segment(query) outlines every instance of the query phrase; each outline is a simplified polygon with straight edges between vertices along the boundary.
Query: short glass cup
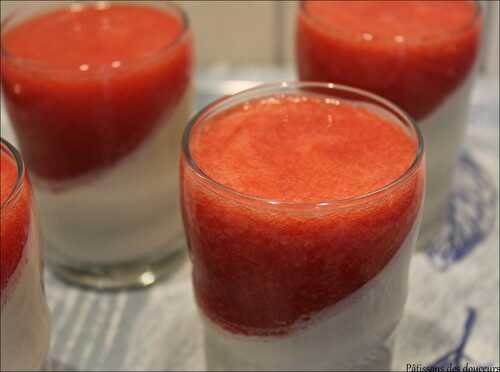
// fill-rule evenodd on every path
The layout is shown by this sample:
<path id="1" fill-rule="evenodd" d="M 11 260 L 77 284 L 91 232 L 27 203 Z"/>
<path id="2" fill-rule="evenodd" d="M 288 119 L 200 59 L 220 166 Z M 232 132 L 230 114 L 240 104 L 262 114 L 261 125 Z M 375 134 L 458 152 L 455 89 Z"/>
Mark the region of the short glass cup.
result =
<path id="1" fill-rule="evenodd" d="M 391 36 L 377 36 L 378 30 L 365 27 L 364 32 L 356 32 L 327 20 L 310 10 L 315 1 L 302 1 L 296 17 L 296 60 L 299 79 L 305 81 L 319 81 L 350 85 L 375 93 L 393 102 L 411 115 L 420 128 L 425 139 L 427 162 L 427 181 L 425 207 L 418 247 L 423 248 L 429 245 L 444 227 L 447 219 L 449 194 L 453 179 L 453 172 L 464 138 L 471 93 L 476 74 L 476 65 L 479 49 L 482 23 L 481 8 L 478 2 L 471 4 L 473 11 L 471 19 L 452 32 L 421 38 L 404 37 L 396 34 Z M 364 2 L 345 2 L 336 2 L 350 18 L 353 24 L 358 25 L 362 19 L 360 14 L 367 18 Z M 388 7 L 401 7 L 401 3 L 388 1 L 382 4 Z M 448 12 L 442 12 L 442 22 L 448 22 Z M 325 7 L 329 5 L 327 1 L 315 3 Z M 418 12 L 404 15 L 418 17 Z M 374 8 L 380 5 L 365 2 Z M 380 12 L 380 17 L 390 17 L 386 14 Z M 371 14 L 372 19 L 378 15 Z"/>
<path id="2" fill-rule="evenodd" d="M 22 370 L 40 370 L 45 363 L 49 347 L 49 313 L 43 285 L 42 254 L 35 209 L 33 202 L 31 185 L 19 152 L 9 143 L 1 138 L 2 184 L 2 195 L 2 202 L 0 206 L 0 223 L 1 227 L 0 238 L 0 325 L 0 371 Z"/>
<path id="3" fill-rule="evenodd" d="M 149 286 L 165 274 L 173 256 L 182 252 L 183 239 L 178 192 L 178 168 L 181 136 L 192 109 L 193 39 L 186 14 L 178 7 L 166 2 L 108 2 L 98 1 L 61 5 L 34 12 L 25 4 L 2 22 L 1 81 L 8 114 L 31 174 L 36 199 L 39 207 L 42 236 L 46 243 L 48 261 L 57 275 L 70 282 L 99 289 Z M 101 14 L 99 36 L 119 38 L 124 44 L 111 63 L 82 61 L 78 67 L 59 66 L 57 61 L 44 62 L 21 57 L 8 48 L 15 45 L 15 38 L 9 39 L 10 33 L 33 17 L 56 16 L 58 11 L 68 15 L 86 11 Z M 133 20 L 144 24 L 153 11 L 156 23 L 160 15 L 174 19 L 180 30 L 173 39 L 153 52 L 143 51 L 137 56 L 120 58 L 120 53 L 154 35 L 122 40 Z M 61 20 L 68 33 L 79 33 L 82 40 L 95 37 L 94 24 L 88 25 L 89 20 L 83 16 L 73 23 Z"/>
<path id="4" fill-rule="evenodd" d="M 368 92 L 344 86 L 323 83 L 297 82 L 264 85 L 215 101 L 192 118 L 184 134 L 180 172 L 181 184 L 181 201 L 186 235 L 193 268 L 193 288 L 204 328 L 207 369 L 212 370 L 351 370 L 358 368 L 388 370 L 391 363 L 394 331 L 402 316 L 407 296 L 409 265 L 418 233 L 425 186 L 425 165 L 422 138 L 418 129 L 406 114 L 389 102 Z M 270 200 L 241 193 L 210 178 L 193 159 L 191 149 L 192 137 L 203 134 L 204 123 L 215 116 L 252 100 L 284 95 L 310 95 L 348 101 L 382 115 L 403 128 L 417 145 L 413 163 L 400 177 L 384 187 L 354 198 L 311 203 Z M 341 292 L 339 283 L 349 283 Z"/>

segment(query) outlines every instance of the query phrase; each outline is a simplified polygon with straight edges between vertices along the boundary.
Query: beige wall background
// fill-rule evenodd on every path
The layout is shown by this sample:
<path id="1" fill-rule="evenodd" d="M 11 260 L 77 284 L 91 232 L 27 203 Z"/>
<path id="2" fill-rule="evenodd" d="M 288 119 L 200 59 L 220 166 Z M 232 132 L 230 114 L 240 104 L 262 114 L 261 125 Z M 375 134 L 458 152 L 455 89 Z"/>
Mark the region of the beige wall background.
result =
<path id="1" fill-rule="evenodd" d="M 297 6 L 297 1 L 174 1 L 185 9 L 190 19 L 195 36 L 198 66 L 208 66 L 220 64 L 231 65 L 259 65 L 263 64 L 290 65 L 294 63 L 293 41 L 294 37 L 294 17 Z M 483 35 L 483 45 L 481 63 L 481 73 L 493 76 L 499 76 L 499 1 L 482 1 L 485 12 L 485 31 Z M 63 1 L 24 1 L 2 0 L 0 3 L 1 19 L 19 7 L 33 11 L 63 3 Z"/>

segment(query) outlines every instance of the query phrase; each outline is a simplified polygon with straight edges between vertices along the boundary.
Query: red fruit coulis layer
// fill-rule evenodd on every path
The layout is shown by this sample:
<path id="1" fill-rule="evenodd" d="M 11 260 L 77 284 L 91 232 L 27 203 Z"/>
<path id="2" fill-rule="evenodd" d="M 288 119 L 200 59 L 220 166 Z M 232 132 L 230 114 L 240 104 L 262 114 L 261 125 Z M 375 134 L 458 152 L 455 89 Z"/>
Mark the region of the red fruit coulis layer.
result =
<path id="1" fill-rule="evenodd" d="M 49 180 L 63 180 L 81 175 L 110 166 L 137 148 L 152 130 L 174 110 L 186 91 L 191 75 L 191 36 L 185 33 L 182 19 L 175 14 L 152 7 L 136 5 L 77 5 L 37 16 L 8 29 L 2 36 L 2 80 L 9 113 L 19 139 L 23 154 L 33 174 Z"/>
<path id="2" fill-rule="evenodd" d="M 29 234 L 31 201 L 30 192 L 30 185 L 27 179 L 21 180 L 21 189 L 13 194 L 16 185 L 18 174 L 18 168 L 12 157 L 2 150 L 0 156 L 0 203 L 2 206 L 1 210 L 0 237 L 0 299 L 2 299 L 4 291 L 21 260 Z"/>
<path id="3" fill-rule="evenodd" d="M 193 282 L 197 300 L 206 315 L 213 321 L 235 333 L 259 335 L 283 334 L 290 331 L 294 325 L 346 297 L 380 272 L 398 250 L 414 224 L 422 197 L 423 174 L 420 170 L 391 191 L 362 204 L 333 208 L 325 207 L 296 209 L 239 199 L 201 181 L 183 161 L 181 171 L 184 218 L 193 265 Z M 275 96 L 247 102 L 215 115 L 194 129 L 190 144 L 192 157 L 203 172 L 217 182 L 242 194 L 288 202 L 316 203 L 323 201 L 353 198 L 379 189 L 402 176 L 415 159 L 417 144 L 400 126 L 366 109 L 342 101 L 308 96 Z"/>
<path id="4" fill-rule="evenodd" d="M 470 72 L 478 52 L 481 21 L 478 15 L 478 6 L 472 1 L 306 1 L 298 17 L 297 40 L 297 56 L 299 72 L 301 80 L 334 82 L 359 87 L 376 93 L 396 103 L 418 120 L 423 118 L 434 110 L 461 84 Z"/>

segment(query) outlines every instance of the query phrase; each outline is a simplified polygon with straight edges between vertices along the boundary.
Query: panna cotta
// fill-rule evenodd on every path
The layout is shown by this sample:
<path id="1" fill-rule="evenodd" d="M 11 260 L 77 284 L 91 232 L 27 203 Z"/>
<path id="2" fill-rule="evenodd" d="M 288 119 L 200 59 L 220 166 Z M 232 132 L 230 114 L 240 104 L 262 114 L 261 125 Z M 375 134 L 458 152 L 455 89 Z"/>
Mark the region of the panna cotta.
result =
<path id="1" fill-rule="evenodd" d="M 207 368 L 222 370 L 256 370 L 390 368 L 393 333 L 401 317 L 406 299 L 409 263 L 416 240 L 424 191 L 425 168 L 419 134 L 408 118 L 388 102 L 365 92 L 350 88 L 319 83 L 284 83 L 255 88 L 215 102 L 197 115 L 185 131 L 181 167 L 181 195 L 185 228 L 193 269 L 193 288 L 205 327 Z"/>
<path id="2" fill-rule="evenodd" d="M 426 198 L 419 246 L 424 248 L 443 227 L 446 220 L 448 198 L 455 164 L 463 141 L 471 90 L 474 79 L 475 62 L 478 54 L 481 25 L 480 5 L 473 1 L 305 1 L 301 6 L 297 16 L 296 54 L 299 79 L 306 81 L 323 81 L 350 85 L 373 92 L 395 103 L 411 115 L 420 127 L 425 139 L 428 170 Z"/>
<path id="3" fill-rule="evenodd" d="M 31 186 L 19 155 L 11 145 L 2 140 L 0 159 L 1 164 L 0 173 L 1 230 L 0 235 L 0 332 L 1 338 L 0 371 L 14 371 L 39 370 L 45 362 L 49 346 L 49 315 L 43 285 L 41 248 L 38 233 L 38 227 L 33 208 Z"/>
<path id="4" fill-rule="evenodd" d="M 2 84 L 9 115 L 27 163 L 31 170 L 36 199 L 39 205 L 43 238 L 47 242 L 48 258 L 58 273 L 68 280 L 91 286 L 108 288 L 152 284 L 161 273 L 162 263 L 181 246 L 182 232 L 178 198 L 178 167 L 181 135 L 191 112 L 192 37 L 185 14 L 175 6 L 160 4 L 152 5 L 97 2 L 91 4 L 79 3 L 24 19 L 9 18 L 2 33 Z"/>

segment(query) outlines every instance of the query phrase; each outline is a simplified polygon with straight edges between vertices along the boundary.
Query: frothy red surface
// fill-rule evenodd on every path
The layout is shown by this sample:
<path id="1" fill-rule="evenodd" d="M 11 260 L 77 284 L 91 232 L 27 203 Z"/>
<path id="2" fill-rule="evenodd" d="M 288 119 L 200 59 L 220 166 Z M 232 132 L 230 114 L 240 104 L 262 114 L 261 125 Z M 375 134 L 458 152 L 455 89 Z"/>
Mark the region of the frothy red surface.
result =
<path id="1" fill-rule="evenodd" d="M 431 112 L 452 92 L 459 86 L 470 72 L 477 55 L 481 23 L 477 16 L 476 4 L 470 1 L 306 1 L 298 16 L 297 39 L 297 59 L 300 78 L 304 80 L 335 82 L 359 87 L 379 94 L 398 104 L 417 119 L 421 119 Z"/>
<path id="2" fill-rule="evenodd" d="M 22 182 L 22 188 L 18 194 L 9 199 L 15 186 L 18 173 L 17 166 L 11 157 L 2 151 L 0 157 L 1 164 L 0 173 L 0 198 L 2 206 L 1 212 L 0 235 L 0 295 L 6 287 L 11 277 L 21 260 L 29 232 L 31 200 L 30 191 L 30 185 L 26 177 Z M 8 204 L 4 205 L 8 198 Z"/>
<path id="3" fill-rule="evenodd" d="M 359 288 L 381 271 L 399 248 L 414 224 L 422 198 L 423 173 L 421 169 L 395 189 L 364 204 L 341 208 L 289 209 L 231 198 L 201 181 L 183 161 L 181 175 L 184 220 L 193 264 L 193 280 L 196 297 L 205 314 L 211 319 L 232 332 L 259 335 L 282 334 L 290 331 L 291 326 L 334 304 Z M 417 144 L 403 129 L 383 117 L 348 103 L 302 96 L 268 98 L 243 104 L 212 117 L 193 133 L 190 147 L 194 159 L 203 171 L 216 181 L 241 193 L 285 201 L 316 202 L 322 200 L 349 198 L 373 191 L 393 181 L 403 174 L 415 158 Z"/>
<path id="4" fill-rule="evenodd" d="M 344 199 L 365 194 L 385 186 L 403 174 L 415 158 L 416 144 L 400 127 L 367 110 L 338 101 L 304 96 L 273 97 L 251 102 L 227 111 L 206 122 L 192 139 L 192 154 L 199 167 L 213 179 L 242 193 L 272 199 L 308 202 Z"/>
<path id="5" fill-rule="evenodd" d="M 180 18 L 169 12 L 145 6 L 115 5 L 105 7 L 83 6 L 58 10 L 29 19 L 9 29 L 2 37 L 3 50 L 16 58 L 5 56 L 2 60 L 2 80 L 9 113 L 18 135 L 23 153 L 32 173 L 47 179 L 61 180 L 85 174 L 111 165 L 135 149 L 160 122 L 170 115 L 187 90 L 191 73 L 191 37 L 189 33 L 181 37 L 184 27 Z"/>
<path id="6" fill-rule="evenodd" d="M 80 5 L 69 9 L 61 9 L 29 20 L 12 29 L 4 35 L 5 50 L 12 55 L 28 60 L 43 63 L 52 68 L 61 67 L 69 67 L 78 68 L 84 64 L 88 65 L 90 70 L 117 61 L 124 63 L 129 63 L 167 47 L 177 38 L 182 31 L 183 26 L 180 19 L 165 12 L 146 6 L 115 5 L 102 9 L 95 7 L 88 7 Z"/>

